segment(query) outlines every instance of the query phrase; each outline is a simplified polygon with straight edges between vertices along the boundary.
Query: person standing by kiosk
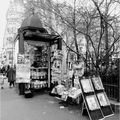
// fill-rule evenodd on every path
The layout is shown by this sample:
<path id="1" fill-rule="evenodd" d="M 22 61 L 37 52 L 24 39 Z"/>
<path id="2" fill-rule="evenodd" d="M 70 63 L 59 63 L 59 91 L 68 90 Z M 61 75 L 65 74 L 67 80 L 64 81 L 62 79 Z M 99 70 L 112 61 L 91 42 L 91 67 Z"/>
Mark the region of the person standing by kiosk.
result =
<path id="1" fill-rule="evenodd" d="M 15 69 L 12 67 L 11 66 L 7 72 L 7 76 L 9 84 L 10 89 L 13 85 L 14 88 L 14 83 L 16 79 Z"/>

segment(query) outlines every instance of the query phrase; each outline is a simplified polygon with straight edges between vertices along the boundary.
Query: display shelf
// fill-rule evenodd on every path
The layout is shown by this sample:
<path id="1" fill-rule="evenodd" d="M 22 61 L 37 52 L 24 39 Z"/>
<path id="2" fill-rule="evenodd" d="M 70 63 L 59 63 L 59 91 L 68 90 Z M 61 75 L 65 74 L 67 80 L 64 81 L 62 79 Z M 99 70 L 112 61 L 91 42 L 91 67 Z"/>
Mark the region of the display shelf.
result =
<path id="1" fill-rule="evenodd" d="M 48 67 L 40 67 L 34 68 L 36 67 L 32 67 L 29 69 L 48 69 Z"/>
<path id="2" fill-rule="evenodd" d="M 47 85 L 49 80 L 47 79 L 49 79 L 48 74 L 50 74 L 49 71 L 49 59 L 48 61 L 49 57 L 48 51 L 49 50 L 45 49 L 45 47 L 41 46 L 43 47 L 36 47 L 38 48 L 34 51 L 33 60 L 31 63 L 30 72 L 30 76 L 31 82 L 35 84 L 36 88 L 43 88 Z"/>
<path id="3" fill-rule="evenodd" d="M 35 80 L 42 81 L 48 81 L 45 79 L 31 79 L 31 81 L 37 81 Z"/>
<path id="4" fill-rule="evenodd" d="M 31 88 L 35 89 L 39 89 L 46 88 L 48 83 L 46 82 L 48 81 L 42 81 L 34 80 L 36 81 L 31 81 Z"/>
<path id="5" fill-rule="evenodd" d="M 34 79 L 43 80 L 48 78 L 46 77 L 45 77 L 37 76 L 39 77 L 31 76 L 30 79 Z"/>

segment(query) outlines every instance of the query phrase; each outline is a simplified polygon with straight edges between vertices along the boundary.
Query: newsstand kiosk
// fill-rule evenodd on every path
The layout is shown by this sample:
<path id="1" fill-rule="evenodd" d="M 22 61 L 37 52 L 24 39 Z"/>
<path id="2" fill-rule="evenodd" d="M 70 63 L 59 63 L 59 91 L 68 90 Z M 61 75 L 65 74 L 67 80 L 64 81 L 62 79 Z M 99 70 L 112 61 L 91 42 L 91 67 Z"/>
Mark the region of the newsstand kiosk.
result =
<path id="1" fill-rule="evenodd" d="M 39 17 L 37 14 L 33 14 L 28 18 L 24 20 L 21 26 L 18 30 L 18 38 L 17 43 L 18 41 L 17 47 L 18 45 L 18 50 L 16 53 L 16 75 L 16 82 L 19 94 L 22 95 L 24 95 L 26 89 L 38 90 L 41 89 L 51 89 L 51 81 L 52 77 L 51 73 L 55 70 L 52 69 L 53 65 L 53 59 L 55 59 L 57 58 L 56 68 L 60 68 L 61 64 L 61 57 L 62 42 L 60 36 L 51 34 L 49 34 L 45 28 L 43 28 Z M 56 52 L 59 57 L 55 57 L 56 54 Z"/>

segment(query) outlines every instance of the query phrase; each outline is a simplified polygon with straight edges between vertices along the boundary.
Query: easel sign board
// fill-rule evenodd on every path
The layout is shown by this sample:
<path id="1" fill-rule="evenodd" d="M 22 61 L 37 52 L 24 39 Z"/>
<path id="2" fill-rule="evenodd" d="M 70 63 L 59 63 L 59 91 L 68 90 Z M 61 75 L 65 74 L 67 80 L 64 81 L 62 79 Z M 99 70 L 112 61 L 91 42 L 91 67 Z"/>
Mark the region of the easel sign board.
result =
<path id="1" fill-rule="evenodd" d="M 84 79 L 80 80 L 80 84 L 82 92 L 82 95 L 84 100 L 84 104 L 83 109 L 86 109 L 88 113 L 90 119 L 93 120 L 100 120 L 106 117 L 113 115 L 113 112 L 110 105 L 109 101 L 105 92 L 104 93 L 104 88 L 103 86 L 100 78 L 95 78 L 94 80 L 92 79 Z"/>
<path id="2" fill-rule="evenodd" d="M 102 93 L 98 93 L 97 96 L 98 99 L 100 104 L 101 108 L 102 111 L 104 116 L 107 117 L 113 115 L 114 115 L 114 114 L 110 105 L 110 103 L 105 92 L 100 92 Z"/>
<path id="3" fill-rule="evenodd" d="M 94 89 L 91 79 L 87 78 L 88 79 L 84 79 L 80 80 L 80 84 L 82 92 L 82 94 L 84 101 L 83 110 L 85 110 L 86 109 L 88 113 L 90 120 L 100 120 L 104 118 L 104 116 L 101 110 L 101 108 L 99 104 L 98 100 L 94 92 Z"/>

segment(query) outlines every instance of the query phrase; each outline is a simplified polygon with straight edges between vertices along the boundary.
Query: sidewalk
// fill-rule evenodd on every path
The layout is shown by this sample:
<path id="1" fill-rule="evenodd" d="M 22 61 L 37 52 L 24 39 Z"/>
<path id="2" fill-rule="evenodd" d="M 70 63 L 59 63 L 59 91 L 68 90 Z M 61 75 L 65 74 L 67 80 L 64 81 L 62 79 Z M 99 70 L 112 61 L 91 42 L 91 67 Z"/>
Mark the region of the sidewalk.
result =
<path id="1" fill-rule="evenodd" d="M 69 105 L 66 107 L 65 108 L 63 104 L 59 104 L 60 100 L 57 99 L 48 95 L 47 93 L 42 93 L 36 94 L 33 98 L 27 99 L 24 98 L 24 96 L 18 95 L 14 88 L 10 88 L 8 87 L 8 83 L 6 83 L 4 87 L 4 89 L 0 90 L 0 98 L 1 96 L 0 103 L 1 112 L 0 114 L 1 118 L 0 120 L 88 120 L 90 119 L 86 116 L 82 116 L 81 113 L 81 105 L 78 106 L 74 105 Z M 105 120 L 119 120 L 119 115 L 118 113 L 114 113 L 116 114 L 112 116 L 104 119 Z"/>

